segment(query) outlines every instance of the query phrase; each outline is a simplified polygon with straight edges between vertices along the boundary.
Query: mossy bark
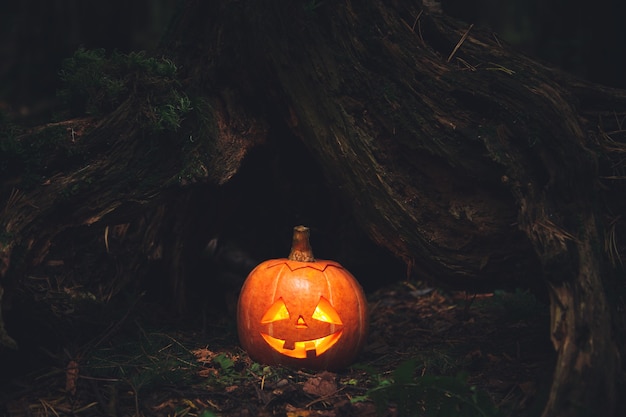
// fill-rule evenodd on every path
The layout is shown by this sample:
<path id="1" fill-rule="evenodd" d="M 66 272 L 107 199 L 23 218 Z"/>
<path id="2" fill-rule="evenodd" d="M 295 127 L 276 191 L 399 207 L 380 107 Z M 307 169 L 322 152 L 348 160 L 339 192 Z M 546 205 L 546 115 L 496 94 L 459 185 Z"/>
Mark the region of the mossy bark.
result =
<path id="1" fill-rule="evenodd" d="M 618 312 L 624 301 L 608 295 L 623 286 L 620 276 L 624 244 L 614 236 L 623 229 L 623 156 L 626 146 L 620 120 L 626 115 L 626 92 L 588 85 L 529 59 L 501 44 L 496 36 L 423 9 L 419 3 L 370 1 L 356 2 L 208 2 L 190 0 L 173 26 L 164 48 L 181 69 L 181 78 L 205 112 L 172 137 L 196 138 L 210 150 L 164 144 L 157 159 L 145 158 L 144 151 L 150 142 L 132 126 L 133 109 L 128 107 L 102 120 L 84 139 L 109 147 L 83 167 L 51 177 L 45 186 L 35 187 L 5 212 L 4 227 L 16 237 L 2 247 L 3 275 L 7 273 L 13 246 L 25 245 L 31 264 L 42 261 L 54 236 L 71 225 L 96 223 L 130 203 L 155 203 L 168 187 L 178 185 L 190 153 L 194 155 L 193 181 L 204 181 L 220 186 L 228 182 L 249 150 L 269 140 L 267 126 L 278 126 L 303 142 L 322 168 L 328 185 L 340 194 L 363 230 L 376 242 L 406 262 L 413 275 L 476 290 L 499 284 L 515 285 L 540 280 L 550 289 L 552 315 L 551 336 L 558 355 L 552 390 L 543 416 L 575 416 L 590 412 L 610 416 L 618 412 L 615 386 L 621 373 L 623 326 Z M 62 205 L 59 199 L 50 197 L 89 177 L 93 182 L 64 203 L 64 216 L 49 216 Z M 133 178 L 152 178 L 149 184 L 131 182 Z"/>
<path id="2" fill-rule="evenodd" d="M 621 364 L 614 324 L 619 302 L 608 299 L 606 281 L 619 280 L 619 248 L 604 251 L 607 215 L 625 202 L 609 194 L 618 183 L 601 178 L 611 170 L 624 170 L 619 156 L 624 152 L 624 137 L 617 122 L 626 111 L 626 93 L 587 85 L 529 59 L 500 44 L 496 36 L 431 13 L 418 5 L 370 1 L 306 8 L 304 4 L 251 5 L 236 13 L 227 3 L 183 18 L 188 24 L 173 39 L 190 42 L 203 38 L 224 61 L 218 67 L 216 85 L 228 85 L 244 97 L 269 100 L 272 116 L 283 120 L 322 165 L 327 181 L 342 192 L 355 217 L 371 238 L 403 259 L 418 276 L 475 288 L 501 281 L 524 282 L 542 276 L 550 290 L 552 310 L 552 339 L 559 354 L 553 387 L 544 415 L 580 415 L 591 411 L 609 415 L 616 414 L 616 385 Z M 188 27 L 198 28 L 204 16 L 211 16 L 203 32 L 186 32 Z M 252 66 L 255 77 L 240 76 Z M 608 121 L 613 110 L 619 116 Z"/>

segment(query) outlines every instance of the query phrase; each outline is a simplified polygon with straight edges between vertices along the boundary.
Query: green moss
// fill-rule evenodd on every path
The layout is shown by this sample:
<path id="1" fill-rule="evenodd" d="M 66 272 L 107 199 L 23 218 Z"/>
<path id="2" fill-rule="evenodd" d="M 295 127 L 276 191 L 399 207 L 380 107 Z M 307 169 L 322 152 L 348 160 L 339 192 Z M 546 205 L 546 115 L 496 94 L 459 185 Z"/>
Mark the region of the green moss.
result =
<path id="1" fill-rule="evenodd" d="M 103 49 L 88 50 L 79 48 L 72 57 L 65 60 L 59 74 L 65 86 L 57 93 L 65 103 L 70 113 L 64 117 L 89 115 L 100 116 L 110 113 L 127 101 L 132 101 L 132 111 L 137 113 L 136 119 L 142 126 L 154 132 L 165 131 L 174 131 L 179 128 L 184 117 L 191 109 L 191 102 L 176 78 L 177 68 L 173 61 L 163 57 L 152 57 L 143 52 L 132 52 L 126 55 L 115 51 L 109 57 Z"/>
<path id="2" fill-rule="evenodd" d="M 13 178 L 19 181 L 22 188 L 27 188 L 40 182 L 46 175 L 55 170 L 63 170 L 68 169 L 80 161 L 82 157 L 77 146 L 71 142 L 71 136 L 68 132 L 66 126 L 58 125 L 52 125 L 25 136 L 21 137 L 15 134 L 3 132 L 0 142 L 0 175 L 6 178 Z"/>
<path id="3" fill-rule="evenodd" d="M 68 105 L 72 114 L 99 114 L 110 110 L 119 104 L 122 96 L 125 92 L 125 84 L 121 78 L 112 74 L 112 65 L 106 57 L 104 49 L 91 50 L 79 49 L 74 53 L 73 57 L 66 59 L 60 72 L 60 76 L 64 84 L 64 88 L 58 92 L 58 96 Z"/>
<path id="4" fill-rule="evenodd" d="M 208 174 L 208 167 L 212 160 L 211 155 L 215 155 L 215 144 L 213 140 L 217 135 L 217 125 L 213 116 L 215 112 L 209 100 L 202 98 L 198 98 L 193 104 L 193 112 L 189 115 L 192 119 L 192 124 L 197 128 L 194 132 L 189 134 L 183 143 L 182 162 L 182 168 L 178 175 L 177 181 L 194 181 L 201 178 L 205 178 Z"/>
<path id="5" fill-rule="evenodd" d="M 180 126 L 183 119 L 183 115 L 187 114 L 192 108 L 190 99 L 185 95 L 183 95 L 176 91 L 173 91 L 172 103 L 165 103 L 159 106 L 155 107 L 156 119 L 155 127 L 159 130 L 177 130 Z"/>

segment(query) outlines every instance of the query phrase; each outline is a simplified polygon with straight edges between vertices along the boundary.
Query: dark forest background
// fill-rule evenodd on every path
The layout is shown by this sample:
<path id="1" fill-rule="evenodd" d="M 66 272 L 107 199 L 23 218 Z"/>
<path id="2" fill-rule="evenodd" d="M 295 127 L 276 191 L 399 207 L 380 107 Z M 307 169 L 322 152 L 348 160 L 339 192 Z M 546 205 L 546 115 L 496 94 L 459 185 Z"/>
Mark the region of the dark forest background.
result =
<path id="1" fill-rule="evenodd" d="M 58 75 L 63 59 L 70 57 L 78 47 L 123 51 L 154 50 L 165 33 L 172 18 L 176 13 L 181 0 L 111 0 L 106 2 L 71 0 L 52 1 L 46 0 L 9 1 L 0 2 L 0 111 L 32 124 L 50 121 L 55 117 L 56 94 L 60 81 Z M 440 3 L 444 13 L 472 24 L 490 28 L 498 38 L 513 45 L 523 52 L 591 81 L 614 87 L 626 88 L 626 32 L 625 17 L 616 0 L 597 0 L 593 2 L 578 0 L 445 0 Z"/>
<path id="2" fill-rule="evenodd" d="M 339 224 L 347 229 L 339 232 L 347 234 L 358 231 L 356 225 L 343 220 L 350 217 L 350 212 L 339 205 L 342 200 L 333 196 L 327 200 L 315 197 L 330 195 L 326 190 L 310 190 L 309 185 L 321 187 L 326 183 L 321 178 L 324 171 L 317 166 L 313 157 L 307 153 L 302 141 L 289 140 L 295 136 L 284 124 L 272 123 L 271 117 L 280 120 L 281 112 L 268 112 L 270 128 L 266 135 L 274 140 L 266 146 L 253 149 L 235 177 L 217 190 L 213 190 L 214 184 L 195 184 L 173 190 L 162 188 L 163 196 L 161 201 L 152 201 L 150 206 L 139 207 L 147 213 L 146 219 L 136 230 L 143 231 L 150 228 L 144 224 L 159 226 L 159 233 L 168 245 L 163 250 L 164 256 L 156 256 L 148 262 L 139 256 L 128 257 L 133 261 L 126 261 L 124 249 L 109 252 L 108 241 L 109 224 L 122 226 L 138 222 L 137 217 L 133 217 L 135 208 L 130 204 L 127 213 L 113 213 L 125 218 L 107 218 L 97 225 L 102 228 L 94 232 L 95 227 L 82 225 L 66 229 L 66 233 L 59 233 L 54 236 L 55 242 L 71 242 L 51 246 L 49 260 L 62 260 L 61 264 L 76 275 L 92 275 L 93 286 L 117 275 L 118 265 L 124 265 L 126 275 L 118 274 L 130 281 L 136 270 L 147 270 L 141 276 L 147 278 L 140 285 L 151 286 L 146 292 L 158 294 L 154 297 L 158 302 L 160 294 L 171 299 L 171 305 L 185 306 L 191 313 L 180 309 L 180 315 L 203 311 L 201 315 L 195 314 L 205 329 L 206 310 L 213 308 L 217 311 L 230 311 L 221 304 L 227 304 L 231 312 L 236 302 L 235 295 L 240 286 L 236 280 L 206 273 L 206 248 L 211 248 L 210 242 L 217 241 L 216 248 L 222 237 L 227 243 L 230 236 L 224 236 L 224 229 L 229 229 L 235 224 L 239 229 L 235 231 L 226 230 L 234 235 L 233 240 L 245 248 L 256 247 L 256 252 L 252 253 L 253 265 L 259 261 L 287 254 L 290 228 L 297 224 L 312 225 L 313 244 L 316 255 L 323 259 L 335 259 L 339 261 L 357 276 L 367 291 L 372 288 L 367 285 L 375 281 L 380 286 L 386 276 L 401 278 L 405 272 L 408 277 L 413 264 L 401 262 L 394 258 L 387 263 L 377 262 L 375 258 L 389 255 L 374 251 L 360 251 L 355 246 L 374 243 L 356 236 L 336 238 L 323 231 L 335 231 Z M 107 2 L 72 0 L 31 0 L 13 1 L 1 0 L 0 5 L 0 124 L 6 122 L 34 126 L 66 118 L 62 103 L 56 92 L 62 87 L 59 72 L 65 60 L 71 57 L 78 48 L 103 49 L 110 53 L 115 50 L 124 53 L 143 50 L 150 51 L 152 55 L 159 55 L 158 49 L 161 39 L 167 36 L 170 24 L 182 8 L 184 0 L 111 0 Z M 626 26 L 616 0 L 598 0 L 592 3 L 574 0 L 445 0 L 440 3 L 432 0 L 422 0 L 429 7 L 427 13 L 437 13 L 439 8 L 444 13 L 474 26 L 491 29 L 495 39 L 510 44 L 521 53 L 567 71 L 586 80 L 611 87 L 626 88 Z M 31 299 L 14 297 L 12 307 L 5 316 L 8 333 L 17 340 L 21 346 L 36 346 L 40 339 L 52 339 L 64 333 L 60 326 L 48 326 L 50 334 L 31 331 L 40 323 L 48 323 L 34 314 Z M 107 160 L 114 160 L 128 148 L 130 157 L 140 156 L 128 161 L 146 160 L 150 169 L 164 161 L 168 162 L 174 160 L 169 153 L 162 152 L 162 158 L 144 157 L 137 149 L 143 149 L 138 141 L 129 141 L 132 146 L 115 148 L 118 152 L 113 154 L 107 147 L 102 153 Z M 179 26 L 176 36 L 186 39 L 184 45 L 190 46 L 195 42 L 197 26 Z M 603 339 L 609 339 L 608 325 L 599 329 L 590 340 L 600 343 L 601 348 L 593 352 L 603 352 L 602 347 L 615 346 Z M 557 375 L 557 389 L 567 389 L 568 378 L 577 378 L 581 376 L 567 373 L 568 367 L 564 365 L 557 369 L 567 372 Z M 555 132 L 560 132 L 563 124 L 550 118 L 538 117 L 539 122 L 547 133 L 555 125 Z M 114 126 L 103 130 L 102 137 L 120 135 L 120 143 L 127 137 L 134 138 L 134 132 L 121 132 Z M 293 0 L 313 9 L 322 3 L 341 0 Z M 529 276 L 540 277 L 538 263 L 535 256 L 529 256 L 532 266 L 524 270 L 532 271 Z M 576 301 L 577 292 L 566 290 L 566 286 L 558 283 L 564 294 L 562 298 L 572 302 Z M 535 283 L 523 282 L 546 301 L 547 296 L 534 286 L 544 289 L 544 282 Z M 219 1 L 230 6 L 246 3 L 240 0 L 196 0 L 198 4 L 204 1 Z M 582 313 L 579 317 L 570 316 L 572 328 L 578 334 L 577 320 L 589 320 Z M 124 165 L 120 163 L 119 178 L 141 171 L 140 169 L 124 170 Z M 554 167 L 570 167 L 576 164 L 567 156 Z M 0 188 L 12 189 L 11 178 L 0 178 Z M 613 370 L 616 359 L 606 355 L 610 360 L 597 362 Z M 55 216 L 62 208 L 56 211 L 50 210 L 48 217 L 40 216 L 43 220 L 51 219 L 52 224 L 56 223 Z M 83 207 L 83 202 L 89 200 L 81 195 L 71 200 L 78 207 Z M 418 0 L 393 0 L 398 4 L 420 4 Z M 230 26 L 230 39 L 237 40 L 237 27 Z M 190 242 L 185 252 L 178 251 L 180 241 Z M 64 212 L 59 223 L 66 225 L 72 221 Z M 577 151 L 566 152 L 561 155 L 582 155 L 586 153 L 576 147 Z M 617 193 L 606 191 L 607 199 L 613 198 L 621 203 Z M 533 106 L 533 101 L 520 101 L 520 109 Z M 531 202 L 539 207 L 553 200 L 537 201 L 529 197 Z M 553 108 L 561 115 L 568 110 L 568 105 Z M 608 307 L 605 312 L 598 308 L 598 317 L 610 317 Z M 210 22 L 209 16 L 199 16 L 194 22 Z M 241 120 L 248 116 L 236 106 L 231 114 L 242 113 Z M 218 256 L 215 247 L 209 258 L 214 264 Z M 354 246 L 347 244 L 345 248 L 331 247 L 344 244 L 344 242 L 357 242 Z M 623 165 L 623 159 L 609 169 L 621 169 Z M 604 384 L 595 384 L 599 388 L 587 396 L 591 397 L 599 392 Z M 293 172 L 305 172 L 295 182 Z M 249 242 L 238 240 L 239 235 L 248 235 Z M 263 10 L 266 3 L 254 3 L 258 10 Z M 512 94 L 500 93 L 508 98 L 522 90 L 514 89 Z M 616 116 L 617 130 L 622 131 L 621 121 Z M 190 58 L 207 59 L 201 52 Z M 255 235 L 246 232 L 249 225 L 253 225 Z M 89 244 L 98 245 L 99 250 L 91 252 Z M 116 294 L 117 284 L 106 288 L 111 288 L 110 294 Z M 592 172 L 590 168 L 579 170 L 573 168 L 573 172 Z M 98 171 L 94 168 L 88 179 L 95 178 Z M 95 271 L 91 266 L 98 264 L 106 267 Z M 25 325 L 19 321 L 25 318 L 34 322 Z M 619 148 L 611 156 L 623 157 Z M 231 102 L 236 103 L 246 98 L 234 97 Z M 119 235 L 124 236 L 129 229 L 121 228 Z M 386 266 L 392 264 L 399 271 L 391 271 Z M 169 146 L 178 147 L 181 142 L 170 142 Z M 181 57 L 191 52 L 181 48 Z M 106 252 L 102 246 L 102 235 L 107 245 Z M 42 268 L 53 268 L 55 264 L 44 264 Z M 201 280 L 206 275 L 210 275 L 214 280 Z M 293 94 L 294 102 L 300 100 L 301 96 Z M 136 113 L 133 107 L 127 107 L 131 115 Z M 236 48 L 224 50 L 223 57 Z M 281 12 L 285 11 L 274 6 L 271 10 Z M 608 108 L 613 112 L 611 104 L 601 103 Z M 311 192 L 299 193 L 292 190 L 306 190 Z M 181 60 L 176 65 L 190 65 Z M 126 198 L 134 195 L 132 191 L 125 194 Z M 149 237 L 145 240 L 156 242 L 156 238 Z M 518 191 L 520 200 L 527 198 Z M 47 310 L 41 307 L 41 318 Z M 551 260 L 558 266 L 564 262 Z M 594 302 L 587 302 L 587 306 L 596 306 Z M 7 153 L 4 158 L 10 160 L 11 154 Z M 252 83 L 261 78 L 251 77 Z M 348 256 L 340 250 L 351 251 Z M 213 22 L 218 29 L 221 22 Z M 555 150 L 562 144 L 555 142 Z M 622 205 L 615 203 L 622 213 Z M 85 246 L 71 246 L 75 242 Z M 198 46 L 197 51 L 208 51 Z M 106 189 L 101 184 L 97 191 Z M 228 301 L 227 290 L 232 290 Z M 527 161 L 521 155 L 518 161 Z M 221 284 L 227 289 L 215 288 Z M 243 45 L 233 41 L 230 45 Z M 242 281 L 245 274 L 238 273 Z M 190 294 L 189 300 L 184 299 L 186 294 Z M 302 139 L 316 137 L 312 134 Z M 608 382 L 610 378 L 598 378 Z M 181 35 L 180 27 L 186 28 Z M 416 113 L 409 111 L 410 118 Z M 7 192 L 8 197 L 17 195 Z M 322 224 L 327 227 L 313 228 Z M 301 47 L 299 44 L 289 52 Z M 200 74 L 205 74 L 200 65 Z M 21 255 L 16 250 L 13 256 Z M 153 91 L 151 85 L 146 91 Z M 557 194 L 553 201 L 560 199 Z M 511 280 L 510 285 L 518 285 Z M 360 256 L 367 259 L 354 259 Z M 602 292 L 598 285 L 597 293 Z M 109 194 L 117 192 L 114 188 Z M 143 240 L 136 238 L 135 243 Z M 214 299 L 206 294 L 215 295 Z M 528 171 L 535 175 L 530 167 Z M 565 169 L 558 172 L 570 172 Z M 528 244 L 522 248 L 531 248 Z M 583 339 L 588 336 L 581 333 Z M 611 392 L 605 396 L 611 398 Z M 416 136 L 409 135 L 410 140 Z M 269 25 L 258 25 L 263 28 Z M 212 240 L 214 236 L 220 240 Z M 612 103 L 610 96 L 607 101 Z M 282 180 L 272 182 L 277 178 Z M 160 306 L 164 303 L 154 303 Z M 585 382 L 579 385 L 585 387 Z"/>

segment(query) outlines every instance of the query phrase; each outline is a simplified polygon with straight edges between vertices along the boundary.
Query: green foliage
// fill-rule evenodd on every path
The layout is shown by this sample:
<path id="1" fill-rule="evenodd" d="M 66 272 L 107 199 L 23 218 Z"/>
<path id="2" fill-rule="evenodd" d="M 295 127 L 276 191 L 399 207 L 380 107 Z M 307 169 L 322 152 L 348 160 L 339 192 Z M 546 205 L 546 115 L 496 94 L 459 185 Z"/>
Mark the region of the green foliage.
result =
<path id="1" fill-rule="evenodd" d="M 498 417 L 500 413 L 487 394 L 468 383 L 466 374 L 460 374 L 455 377 L 445 376 L 433 376 L 429 375 L 415 376 L 417 365 L 417 360 L 409 360 L 399 365 L 393 372 L 390 378 L 379 378 L 377 386 L 369 390 L 365 396 L 375 402 L 378 411 L 381 415 L 387 410 L 389 403 L 397 405 L 398 416 L 405 417 L 419 416 L 436 417 L 444 416 L 449 417 L 459 416 L 468 417 Z"/>
<path id="2" fill-rule="evenodd" d="M 142 330 L 139 338 L 126 336 L 107 347 L 100 348 L 90 353 L 83 368 L 84 374 L 94 378 L 107 380 L 123 389 L 131 388 L 137 394 L 157 389 L 166 385 L 182 387 L 201 386 L 211 391 L 233 386 L 260 375 L 267 376 L 268 380 L 275 378 L 274 370 L 253 364 L 246 373 L 236 367 L 236 356 L 229 352 L 213 352 L 205 348 L 189 348 L 189 341 L 180 341 L 165 333 L 157 332 L 147 332 Z M 201 352 L 206 352 L 205 357 Z"/>
<path id="3" fill-rule="evenodd" d="M 177 94 L 172 103 L 167 103 L 154 109 L 156 113 L 155 123 L 157 130 L 177 130 L 180 126 L 182 120 L 182 116 L 188 113 L 192 108 L 190 99 L 185 95 L 179 95 Z"/>
<path id="4" fill-rule="evenodd" d="M 250 366 L 247 368 L 246 373 L 247 377 L 253 380 L 263 380 L 262 384 L 269 383 L 274 383 L 284 378 L 288 374 L 288 370 L 285 368 L 273 366 L 264 365 L 256 362 L 252 362 Z"/>
<path id="5" fill-rule="evenodd" d="M 106 74 L 107 61 L 104 49 L 91 50 L 79 49 L 74 53 L 73 57 L 65 60 L 60 75 L 66 87 L 57 94 L 76 113 L 83 111 L 88 114 L 98 114 L 109 111 L 117 106 L 124 90 L 124 82 L 117 77 L 112 77 Z"/>
<path id="6" fill-rule="evenodd" d="M 316 0 L 305 0 L 303 6 L 303 10 L 307 13 L 311 13 L 315 11 L 321 6 L 322 6 L 323 2 Z"/>
<path id="7" fill-rule="evenodd" d="M 235 370 L 235 363 L 231 356 L 225 353 L 219 353 L 213 358 L 213 362 L 217 370 L 213 378 L 207 378 L 207 384 L 216 387 L 225 387 L 235 385 L 241 378 L 240 373 Z"/>
<path id="8" fill-rule="evenodd" d="M 139 341 L 133 340 L 107 348 L 100 349 L 92 354 L 88 359 L 84 372 L 95 378 L 105 378 L 131 387 L 135 393 L 153 388 L 164 384 L 183 385 L 190 382 L 199 366 L 195 361 L 193 354 L 179 342 L 164 333 L 142 333 L 143 337 Z"/>
<path id="9" fill-rule="evenodd" d="M 55 156 L 63 159 L 65 164 L 62 168 L 66 168 L 81 160 L 81 155 L 76 154 L 77 147 L 71 143 L 71 136 L 64 125 L 49 125 L 29 135 L 25 138 L 18 136 L 21 132 L 18 128 L 8 124 L 0 126 L 0 176 L 7 178 L 13 178 L 20 183 L 20 188 L 27 188 L 39 182 L 50 170 L 60 167 L 53 167 Z"/>
<path id="10" fill-rule="evenodd" d="M 223 353 L 219 353 L 213 360 L 216 364 L 218 364 L 222 371 L 227 373 L 231 373 L 233 371 L 234 363 L 234 362 L 230 357 Z"/>
<path id="11" fill-rule="evenodd" d="M 208 174 L 208 165 L 214 156 L 220 154 L 215 148 L 215 143 L 210 138 L 216 137 L 219 133 L 216 121 L 214 117 L 215 111 L 209 100 L 202 98 L 195 98 L 193 105 L 194 111 L 190 114 L 191 124 L 195 126 L 197 130 L 192 134 L 188 135 L 187 140 L 183 141 L 182 164 L 182 168 L 178 176 L 178 181 L 194 181 L 200 178 L 206 178 Z"/>
<path id="12" fill-rule="evenodd" d="M 109 57 L 103 49 L 88 50 L 79 48 L 71 58 L 65 60 L 59 74 L 65 86 L 58 93 L 68 107 L 71 115 L 93 115 L 98 116 L 112 112 L 125 102 L 133 103 L 129 110 L 137 113 L 137 119 L 140 124 L 154 131 L 175 130 L 179 127 L 184 117 L 191 109 L 191 101 L 182 90 L 180 84 L 176 79 L 177 67 L 170 59 L 147 56 L 144 52 L 133 52 L 126 54 L 113 52 Z"/>

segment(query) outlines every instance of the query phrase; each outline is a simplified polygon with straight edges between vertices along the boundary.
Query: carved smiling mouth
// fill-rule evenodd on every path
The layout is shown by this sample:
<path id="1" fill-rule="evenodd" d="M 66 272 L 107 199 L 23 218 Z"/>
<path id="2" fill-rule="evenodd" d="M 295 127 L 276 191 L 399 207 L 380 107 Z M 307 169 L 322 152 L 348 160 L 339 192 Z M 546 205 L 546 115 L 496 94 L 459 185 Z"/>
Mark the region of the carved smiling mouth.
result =
<path id="1" fill-rule="evenodd" d="M 262 336 L 269 345 L 278 352 L 284 355 L 295 358 L 307 358 L 307 356 L 320 356 L 334 345 L 340 338 L 344 330 L 341 330 L 324 337 L 309 340 L 293 342 L 293 349 L 285 348 L 286 340 L 273 337 L 265 333 L 261 333 Z"/>

